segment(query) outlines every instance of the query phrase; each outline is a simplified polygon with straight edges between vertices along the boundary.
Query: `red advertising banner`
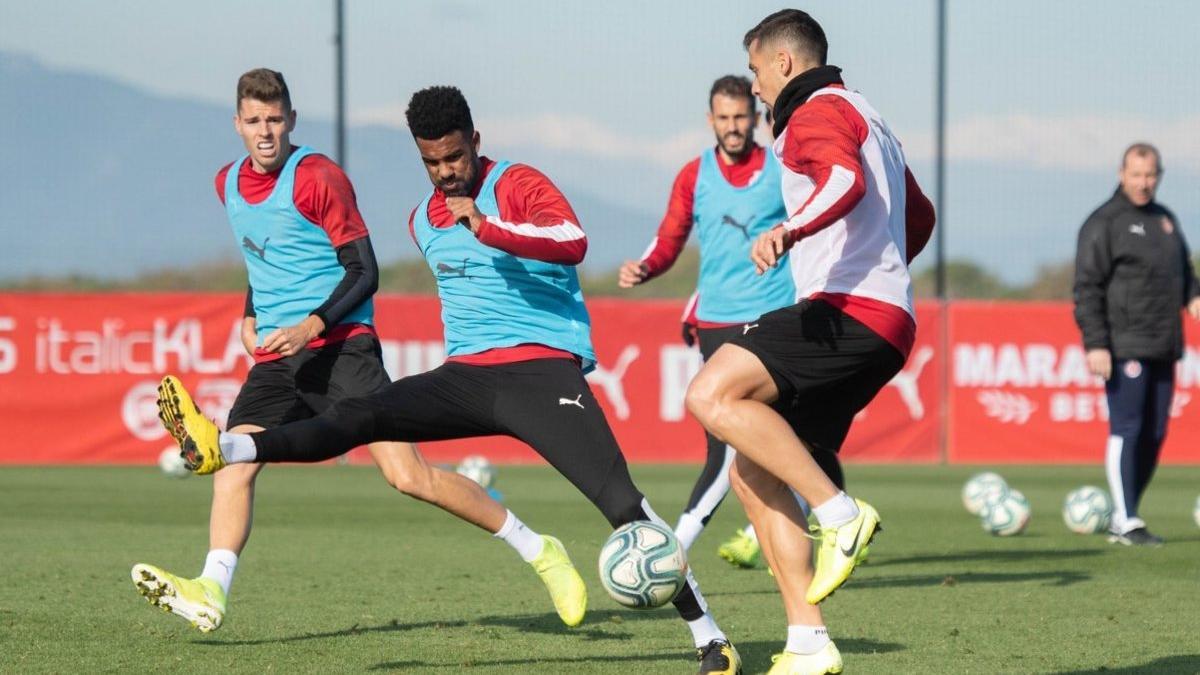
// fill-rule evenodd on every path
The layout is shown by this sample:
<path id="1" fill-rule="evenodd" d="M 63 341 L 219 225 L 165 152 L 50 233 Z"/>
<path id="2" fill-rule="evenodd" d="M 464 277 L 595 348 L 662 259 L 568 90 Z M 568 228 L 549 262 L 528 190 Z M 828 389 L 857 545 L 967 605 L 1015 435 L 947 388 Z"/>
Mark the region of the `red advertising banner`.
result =
<path id="1" fill-rule="evenodd" d="M 241 347 L 238 329 L 244 298 L 237 294 L 37 294 L 0 294 L 0 458 L 0 463 L 147 463 L 172 444 L 157 420 L 154 402 L 156 382 L 167 372 L 180 376 L 206 412 L 223 422 L 251 363 Z M 684 397 L 688 383 L 702 363 L 697 349 L 685 346 L 679 339 L 680 302 L 600 299 L 589 302 L 599 365 L 588 377 L 630 461 L 702 462 L 705 447 L 701 428 L 685 412 Z M 940 375 L 935 350 L 937 307 L 920 307 L 921 330 L 910 364 L 861 415 L 844 452 L 850 461 L 935 461 L 939 458 L 937 419 Z M 432 369 L 445 360 L 437 300 L 429 297 L 380 296 L 375 303 L 386 368 L 394 379 Z M 425 444 L 422 449 L 433 461 L 452 461 L 473 452 L 501 462 L 538 461 L 536 453 L 507 437 Z M 370 461 L 363 451 L 351 454 L 353 461 Z"/>
<path id="2" fill-rule="evenodd" d="M 1069 303 L 957 302 L 951 307 L 949 328 L 951 387 L 948 421 L 949 461 L 964 463 L 1094 463 L 1103 462 L 1108 413 L 1102 380 L 1089 374 Z M 1176 386 L 1167 437 L 1161 458 L 1164 463 L 1200 463 L 1200 415 L 1190 413 L 1200 381 L 1200 343 L 1193 328 L 1190 332 L 1183 360 L 1176 365 Z"/>

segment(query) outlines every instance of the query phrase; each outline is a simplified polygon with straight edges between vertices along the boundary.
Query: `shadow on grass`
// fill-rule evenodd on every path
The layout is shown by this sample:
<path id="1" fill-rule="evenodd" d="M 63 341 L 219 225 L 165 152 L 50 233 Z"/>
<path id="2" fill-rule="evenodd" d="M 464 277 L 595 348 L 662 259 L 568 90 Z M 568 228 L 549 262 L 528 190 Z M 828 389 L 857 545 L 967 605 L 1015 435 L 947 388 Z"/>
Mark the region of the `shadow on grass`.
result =
<path id="1" fill-rule="evenodd" d="M 1004 583 L 1041 581 L 1048 586 L 1068 586 L 1092 579 L 1091 575 L 1071 570 L 1013 573 L 982 573 L 970 572 L 924 575 L 855 576 L 844 587 L 850 589 L 923 587 L 938 586 L 955 586 L 961 584 L 988 583 Z M 739 595 L 778 594 L 777 587 L 759 590 L 722 592 L 722 591 L 704 593 L 709 597 Z"/>
<path id="2" fill-rule="evenodd" d="M 367 668 L 373 671 L 406 670 L 416 666 L 429 669 L 446 669 L 458 672 L 475 667 L 494 666 L 518 666 L 535 667 L 544 664 L 579 664 L 600 662 L 607 663 L 627 663 L 672 662 L 681 665 L 695 661 L 695 654 L 675 652 L 655 654 L 614 655 L 610 654 L 583 656 L 538 658 L 478 660 L 468 659 L 453 663 L 416 663 L 409 661 L 382 662 Z M 630 672 L 646 672 L 649 666 L 641 667 L 630 665 Z"/>
<path id="3" fill-rule="evenodd" d="M 1095 669 L 1064 671 L 1059 672 L 1055 675 L 1134 675 L 1143 673 L 1193 675 L 1200 671 L 1200 654 L 1161 657 L 1142 665 L 1118 667 L 1102 667 Z"/>
<path id="4" fill-rule="evenodd" d="M 743 667 L 746 673 L 765 672 L 771 668 L 771 656 L 782 651 L 784 644 L 782 640 L 776 641 L 761 641 L 733 642 L 743 660 Z M 856 638 L 838 637 L 835 642 L 840 654 L 875 654 L 903 651 L 908 648 L 903 644 L 877 641 L 865 638 Z"/>
<path id="5" fill-rule="evenodd" d="M 582 625 L 572 628 L 565 627 L 555 614 L 498 615 L 483 617 L 472 622 L 477 625 L 507 627 L 525 633 L 532 633 L 564 635 L 591 640 L 621 640 L 637 637 L 630 633 L 613 629 L 631 622 L 651 620 L 675 620 L 677 617 L 672 606 L 667 606 L 653 610 L 589 610 Z M 608 628 L 600 631 L 602 625 Z"/>
<path id="6" fill-rule="evenodd" d="M 209 639 L 193 640 L 194 644 L 217 646 L 253 646 L 269 644 L 283 644 L 313 640 L 346 637 L 364 634 L 402 632 L 425 629 L 456 628 L 466 627 L 470 623 L 462 620 L 446 621 L 435 621 L 405 624 L 393 619 L 390 623 L 374 626 L 361 626 L 357 624 L 342 630 L 303 634 L 292 636 L 266 638 L 247 640 L 231 640 Z"/>
<path id="7" fill-rule="evenodd" d="M 864 569 L 904 564 L 936 563 L 978 561 L 997 562 L 1023 562 L 1037 560 L 1057 560 L 1090 557 L 1104 554 L 1108 551 L 1095 549 L 1068 549 L 1066 550 L 977 550 L 957 552 L 941 555 L 926 555 L 906 557 L 884 558 L 877 561 L 873 557 Z"/>

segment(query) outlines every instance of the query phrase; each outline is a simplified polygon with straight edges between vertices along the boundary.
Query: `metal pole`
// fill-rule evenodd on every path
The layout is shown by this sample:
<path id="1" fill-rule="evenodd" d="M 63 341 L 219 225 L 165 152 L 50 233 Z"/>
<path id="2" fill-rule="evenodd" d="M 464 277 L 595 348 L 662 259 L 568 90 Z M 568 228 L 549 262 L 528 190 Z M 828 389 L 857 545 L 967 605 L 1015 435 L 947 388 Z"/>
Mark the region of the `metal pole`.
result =
<path id="1" fill-rule="evenodd" d="M 335 31 L 334 35 L 335 57 L 335 160 L 344 170 L 346 167 L 345 138 L 345 70 L 344 47 L 344 0 L 335 0 Z"/>
<path id="2" fill-rule="evenodd" d="M 946 99 L 946 0 L 937 0 L 937 19 L 935 133 L 935 209 L 939 223 L 935 232 L 936 296 L 943 301 L 947 298 L 944 233 L 946 229 L 944 189 L 945 183 L 945 121 Z"/>
<path id="3" fill-rule="evenodd" d="M 948 463 L 950 439 L 950 306 L 946 281 L 945 248 L 944 242 L 947 225 L 945 210 L 945 141 L 947 6 L 946 0 L 936 0 L 937 25 L 936 70 L 935 141 L 935 207 L 937 222 L 935 233 L 936 268 L 935 272 L 937 301 L 939 309 L 939 359 L 940 365 L 939 448 L 942 464 Z"/>

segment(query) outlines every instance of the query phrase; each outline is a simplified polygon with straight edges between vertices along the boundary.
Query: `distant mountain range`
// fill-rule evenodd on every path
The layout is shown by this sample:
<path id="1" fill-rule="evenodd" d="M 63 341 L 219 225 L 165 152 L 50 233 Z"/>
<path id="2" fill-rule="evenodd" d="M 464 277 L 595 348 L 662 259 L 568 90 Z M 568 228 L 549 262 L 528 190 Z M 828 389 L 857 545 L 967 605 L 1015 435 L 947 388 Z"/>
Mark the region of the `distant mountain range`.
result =
<path id="1" fill-rule="evenodd" d="M 212 186 L 216 170 L 244 152 L 232 128 L 232 107 L 157 96 L 98 75 L 49 69 L 31 58 L 0 52 L 0 145 L 7 160 L 0 167 L 0 195 L 5 246 L 0 249 L 0 279 L 77 273 L 107 277 L 125 277 L 149 270 L 240 256 Z M 381 262 L 417 255 L 407 231 L 407 215 L 430 188 L 408 133 L 375 125 L 348 129 L 348 169 Z M 587 268 L 605 269 L 641 252 L 657 224 L 657 215 L 607 201 L 559 180 L 590 236 Z M 302 116 L 292 139 L 332 155 L 332 123 Z"/>

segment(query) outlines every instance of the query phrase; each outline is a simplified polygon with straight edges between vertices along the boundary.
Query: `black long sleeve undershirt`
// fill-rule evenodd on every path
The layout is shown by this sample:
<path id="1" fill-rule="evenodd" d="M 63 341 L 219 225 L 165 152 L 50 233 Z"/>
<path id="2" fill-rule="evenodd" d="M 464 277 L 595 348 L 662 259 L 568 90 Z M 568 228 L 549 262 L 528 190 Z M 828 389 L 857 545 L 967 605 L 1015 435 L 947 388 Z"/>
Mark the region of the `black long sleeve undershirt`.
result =
<path id="1" fill-rule="evenodd" d="M 378 266 L 369 236 L 346 243 L 336 249 L 338 261 L 346 270 L 344 277 L 325 302 L 311 313 L 321 319 L 327 329 L 337 324 L 348 314 L 377 291 L 379 280 Z"/>

